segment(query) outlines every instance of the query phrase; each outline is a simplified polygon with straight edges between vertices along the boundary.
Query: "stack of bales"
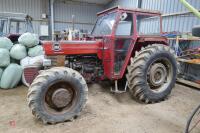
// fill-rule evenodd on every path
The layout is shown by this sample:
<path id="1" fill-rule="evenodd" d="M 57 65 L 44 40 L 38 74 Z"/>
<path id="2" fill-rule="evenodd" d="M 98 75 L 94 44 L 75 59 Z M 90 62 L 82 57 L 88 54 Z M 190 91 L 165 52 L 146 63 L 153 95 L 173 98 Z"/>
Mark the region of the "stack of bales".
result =
<path id="1" fill-rule="evenodd" d="M 36 58 L 39 56 L 43 56 L 44 53 L 43 50 L 42 46 L 38 45 L 39 44 L 39 40 L 37 35 L 29 33 L 23 33 L 19 38 L 17 43 L 13 44 L 13 42 L 11 42 L 11 40 L 5 37 L 0 37 L 0 88 L 4 89 L 8 89 L 16 87 L 18 85 L 22 78 L 23 68 L 28 65 L 30 64 L 28 63 L 22 63 L 26 61 L 23 60 L 31 60 L 32 58 Z"/>

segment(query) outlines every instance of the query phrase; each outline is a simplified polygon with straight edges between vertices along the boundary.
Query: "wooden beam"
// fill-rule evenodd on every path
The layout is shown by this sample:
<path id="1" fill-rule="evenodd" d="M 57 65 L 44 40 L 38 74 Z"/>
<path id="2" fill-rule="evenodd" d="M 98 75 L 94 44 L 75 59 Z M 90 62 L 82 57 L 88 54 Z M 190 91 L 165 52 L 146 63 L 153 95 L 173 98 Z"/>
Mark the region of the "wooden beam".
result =
<path id="1" fill-rule="evenodd" d="M 177 82 L 190 86 L 200 89 L 200 84 L 190 81 L 180 78 L 177 78 Z"/>
<path id="2" fill-rule="evenodd" d="M 192 13 L 191 11 L 187 11 L 183 12 L 179 12 L 166 14 L 163 14 L 162 17 L 166 17 L 173 16 L 184 15 Z M 200 10 L 199 9 L 199 11 L 200 11 Z"/>

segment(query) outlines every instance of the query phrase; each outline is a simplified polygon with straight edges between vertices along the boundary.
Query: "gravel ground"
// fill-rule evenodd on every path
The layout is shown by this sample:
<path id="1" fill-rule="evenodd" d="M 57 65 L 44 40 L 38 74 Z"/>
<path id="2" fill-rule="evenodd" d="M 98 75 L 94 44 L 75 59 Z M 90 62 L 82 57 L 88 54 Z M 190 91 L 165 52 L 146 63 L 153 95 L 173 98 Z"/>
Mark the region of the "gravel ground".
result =
<path id="1" fill-rule="evenodd" d="M 109 92 L 110 87 L 105 85 L 94 84 L 89 86 L 89 99 L 86 108 L 83 110 L 82 115 L 72 122 L 67 122 L 59 124 L 53 125 L 44 125 L 33 117 L 27 105 L 26 96 L 27 92 L 27 88 L 23 86 L 10 90 L 0 90 L 0 132 L 3 133 L 61 133 L 63 132 L 68 133 L 179 133 L 183 132 L 187 119 L 193 108 L 199 104 L 200 100 L 200 91 L 183 86 L 177 84 L 169 98 L 166 101 L 159 103 L 147 105 L 138 103 L 133 100 L 128 93 L 118 94 L 113 94 Z"/>

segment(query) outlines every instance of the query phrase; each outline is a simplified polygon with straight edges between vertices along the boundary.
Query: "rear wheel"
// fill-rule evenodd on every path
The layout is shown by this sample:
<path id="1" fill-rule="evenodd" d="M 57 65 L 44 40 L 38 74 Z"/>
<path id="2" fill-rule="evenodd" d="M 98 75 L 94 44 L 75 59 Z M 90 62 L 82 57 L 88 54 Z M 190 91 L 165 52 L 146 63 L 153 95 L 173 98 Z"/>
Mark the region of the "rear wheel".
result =
<path id="1" fill-rule="evenodd" d="M 175 84 L 176 78 L 176 73 L 177 69 L 175 57 L 174 58 L 173 51 L 167 46 L 166 46 L 159 44 L 154 44 L 154 45 L 146 47 L 138 53 L 137 53 L 135 57 L 131 59 L 131 63 L 129 67 L 128 68 L 128 72 L 127 76 L 128 86 L 133 97 L 140 101 L 147 103 L 152 103 L 161 101 L 165 99 L 170 93 Z"/>
<path id="2" fill-rule="evenodd" d="M 59 67 L 55 68 L 54 68 L 44 71 L 39 75 L 36 78 L 31 85 L 29 89 L 28 98 L 29 106 L 32 111 L 33 115 L 35 115 L 37 119 L 41 119 L 44 123 L 50 123 L 52 124 L 62 122 L 69 120 L 71 120 L 75 117 L 78 116 L 84 107 L 86 103 L 88 95 L 88 90 L 87 85 L 83 77 L 77 72 L 69 68 Z"/>

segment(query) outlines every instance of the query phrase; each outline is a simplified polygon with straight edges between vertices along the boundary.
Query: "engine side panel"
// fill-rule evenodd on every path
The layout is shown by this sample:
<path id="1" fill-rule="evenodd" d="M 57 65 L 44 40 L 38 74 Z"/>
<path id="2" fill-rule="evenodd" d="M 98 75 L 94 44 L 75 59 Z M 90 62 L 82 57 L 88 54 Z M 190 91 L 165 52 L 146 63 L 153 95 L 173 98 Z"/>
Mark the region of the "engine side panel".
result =
<path id="1" fill-rule="evenodd" d="M 102 42 L 100 41 L 81 41 L 83 42 L 77 41 L 60 41 L 62 42 L 57 43 L 59 42 L 52 43 L 54 42 L 43 42 L 43 46 L 45 53 L 47 56 L 64 55 L 81 55 L 92 54 L 96 54 L 101 60 L 102 56 Z"/>

